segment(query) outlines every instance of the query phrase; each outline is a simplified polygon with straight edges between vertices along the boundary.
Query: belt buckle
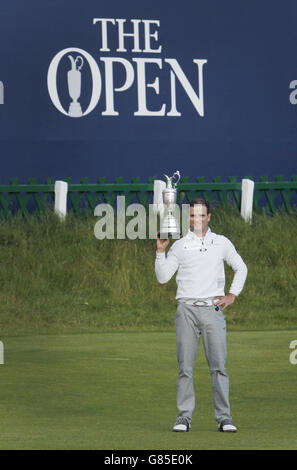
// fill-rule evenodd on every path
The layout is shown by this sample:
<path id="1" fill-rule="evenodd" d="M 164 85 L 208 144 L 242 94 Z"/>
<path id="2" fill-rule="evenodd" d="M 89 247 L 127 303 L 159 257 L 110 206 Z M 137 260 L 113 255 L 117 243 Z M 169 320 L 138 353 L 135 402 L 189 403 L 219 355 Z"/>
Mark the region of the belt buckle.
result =
<path id="1" fill-rule="evenodd" d="M 207 302 L 203 300 L 195 300 L 197 301 L 193 302 L 193 305 L 199 306 L 198 305 L 199 302 L 201 304 L 202 302 L 202 307 L 204 305 L 208 305 L 208 302 Z"/>

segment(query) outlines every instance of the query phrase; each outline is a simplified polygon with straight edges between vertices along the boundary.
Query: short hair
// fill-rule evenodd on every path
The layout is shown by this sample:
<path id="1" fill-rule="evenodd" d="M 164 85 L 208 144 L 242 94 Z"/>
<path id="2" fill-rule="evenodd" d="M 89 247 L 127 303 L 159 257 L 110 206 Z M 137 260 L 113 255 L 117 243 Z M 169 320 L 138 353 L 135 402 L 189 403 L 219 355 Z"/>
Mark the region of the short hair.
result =
<path id="1" fill-rule="evenodd" d="M 206 206 L 207 210 L 207 214 L 209 214 L 210 210 L 210 202 L 203 198 L 195 198 L 191 200 L 189 204 L 191 206 L 189 207 L 193 207 L 198 204 Z"/>

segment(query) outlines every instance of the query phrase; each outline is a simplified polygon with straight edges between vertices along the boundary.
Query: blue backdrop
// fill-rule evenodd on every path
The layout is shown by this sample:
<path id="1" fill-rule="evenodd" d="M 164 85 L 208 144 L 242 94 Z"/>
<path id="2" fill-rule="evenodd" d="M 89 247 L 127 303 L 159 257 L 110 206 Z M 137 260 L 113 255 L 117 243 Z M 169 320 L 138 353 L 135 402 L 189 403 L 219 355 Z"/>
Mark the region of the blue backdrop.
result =
<path id="1" fill-rule="evenodd" d="M 18 177 L 23 182 L 34 176 L 40 184 L 48 177 L 61 178 L 71 176 L 74 182 L 87 175 L 93 183 L 100 176 L 106 176 L 109 182 L 122 175 L 127 182 L 134 176 L 140 176 L 143 182 L 150 176 L 160 177 L 178 169 L 192 180 L 198 176 L 240 177 L 283 174 L 287 178 L 296 173 L 297 123 L 297 2 L 293 0 L 207 0 L 189 0 L 185 2 L 170 0 L 142 2 L 138 0 L 109 0 L 103 3 L 96 0 L 0 0 L 0 143 L 1 183 L 7 183 L 10 177 Z M 73 101 L 76 115 L 71 115 L 70 105 Z"/>

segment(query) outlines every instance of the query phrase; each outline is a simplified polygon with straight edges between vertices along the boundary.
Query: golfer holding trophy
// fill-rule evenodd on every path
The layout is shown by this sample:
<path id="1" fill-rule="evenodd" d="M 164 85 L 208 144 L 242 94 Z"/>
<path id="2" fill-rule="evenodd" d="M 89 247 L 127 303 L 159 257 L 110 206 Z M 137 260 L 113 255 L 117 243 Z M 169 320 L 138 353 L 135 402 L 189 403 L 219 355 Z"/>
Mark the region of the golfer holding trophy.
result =
<path id="1" fill-rule="evenodd" d="M 167 181 L 167 186 L 163 193 L 163 202 L 167 209 L 167 214 L 161 223 L 160 231 L 157 240 L 157 248 L 155 264 L 155 271 L 158 282 L 162 284 L 167 283 L 177 271 L 176 281 L 177 285 L 176 299 L 178 303 L 175 322 L 176 328 L 176 342 L 178 366 L 177 401 L 178 414 L 176 423 L 172 430 L 178 432 L 188 432 L 191 428 L 192 417 L 195 406 L 195 397 L 193 385 L 193 373 L 200 337 L 202 337 L 205 353 L 211 376 L 214 408 L 214 417 L 218 425 L 218 430 L 222 432 L 236 432 L 237 428 L 232 423 L 229 400 L 229 380 L 225 369 L 226 357 L 226 323 L 223 310 L 233 303 L 242 290 L 247 276 L 247 267 L 230 240 L 224 236 L 213 233 L 208 226 L 211 216 L 209 202 L 204 199 L 193 199 L 189 205 L 189 217 L 190 227 L 187 234 L 173 243 L 166 256 L 165 251 L 169 244 L 171 236 L 179 230 L 177 221 L 173 221 L 173 204 L 176 200 L 176 184 L 171 183 L 177 172 L 170 178 L 166 177 Z M 234 270 L 234 276 L 228 295 L 224 295 L 225 283 L 224 260 Z"/>

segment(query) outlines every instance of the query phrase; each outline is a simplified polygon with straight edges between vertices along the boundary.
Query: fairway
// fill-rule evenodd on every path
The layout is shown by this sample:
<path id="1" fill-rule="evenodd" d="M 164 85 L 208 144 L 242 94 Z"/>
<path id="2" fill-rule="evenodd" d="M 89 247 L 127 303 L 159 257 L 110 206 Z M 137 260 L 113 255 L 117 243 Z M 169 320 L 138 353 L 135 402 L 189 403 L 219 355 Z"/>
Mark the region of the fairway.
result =
<path id="1" fill-rule="evenodd" d="M 174 449 L 297 449 L 296 416 L 297 366 L 289 362 L 291 340 L 297 339 L 297 330 L 280 331 L 232 331 L 228 333 L 228 348 L 227 371 L 230 378 L 231 414 L 239 432 L 235 434 L 218 433 L 214 419 L 210 377 L 201 341 L 195 371 L 196 408 L 193 418 L 192 430 L 188 433 L 173 433 L 171 429 L 176 417 L 176 391 L 177 365 L 175 351 L 175 336 L 173 332 L 130 332 L 66 335 L 46 335 L 2 338 L 4 345 L 4 365 L 0 365 L 1 449 Z"/>

